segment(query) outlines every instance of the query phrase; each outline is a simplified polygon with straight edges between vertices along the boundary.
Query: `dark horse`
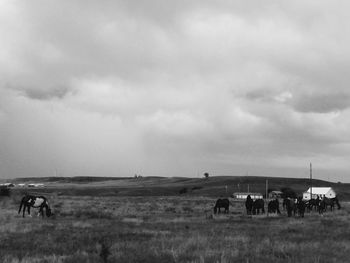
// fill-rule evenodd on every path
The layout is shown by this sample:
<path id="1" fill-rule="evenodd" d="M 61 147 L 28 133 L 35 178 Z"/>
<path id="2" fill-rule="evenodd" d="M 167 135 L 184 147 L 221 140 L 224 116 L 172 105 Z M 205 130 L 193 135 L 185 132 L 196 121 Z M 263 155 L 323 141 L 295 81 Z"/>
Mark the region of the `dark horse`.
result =
<path id="1" fill-rule="evenodd" d="M 216 203 L 214 207 L 214 214 L 219 213 L 221 213 L 221 208 L 225 208 L 224 213 L 228 213 L 229 211 L 229 201 L 226 197 L 225 199 L 218 199 L 216 202 Z"/>
<path id="2" fill-rule="evenodd" d="M 329 198 L 325 197 L 321 200 L 319 207 L 319 213 L 322 213 L 327 210 L 328 205 L 329 206 L 331 211 L 333 211 L 335 204 L 337 205 L 338 209 L 342 209 L 341 208 L 339 201 L 337 197 L 333 198 Z"/>
<path id="3" fill-rule="evenodd" d="M 25 217 L 25 212 L 26 208 L 29 215 L 30 215 L 30 209 L 31 207 L 35 208 L 39 208 L 39 212 L 38 215 L 42 214 L 42 218 L 44 215 L 43 210 L 45 207 L 46 216 L 48 217 L 52 215 L 50 207 L 47 200 L 44 196 L 37 196 L 29 195 L 25 195 L 22 199 L 20 205 L 18 213 L 20 213 L 23 205 L 23 217 Z"/>
<path id="4" fill-rule="evenodd" d="M 252 211 L 254 215 L 257 214 L 259 214 L 261 209 L 262 214 L 263 213 L 265 213 L 264 204 L 264 200 L 262 199 L 256 199 L 253 203 Z"/>
<path id="5" fill-rule="evenodd" d="M 246 207 L 247 215 L 251 215 L 252 214 L 253 204 L 254 202 L 250 195 L 248 195 L 246 199 L 245 205 Z"/>
<path id="6" fill-rule="evenodd" d="M 302 197 L 298 197 L 296 205 L 297 211 L 300 217 L 304 217 L 305 209 L 306 208 L 306 204 L 302 199 Z"/>
<path id="7" fill-rule="evenodd" d="M 318 195 L 316 199 L 310 199 L 309 202 L 308 200 L 306 204 L 309 212 L 313 210 L 319 211 L 320 201 L 319 196 L 318 198 Z"/>
<path id="8" fill-rule="evenodd" d="M 281 213 L 279 209 L 279 202 L 277 198 L 274 200 L 269 201 L 268 206 L 268 213 L 274 213 L 281 214 Z"/>
<path id="9" fill-rule="evenodd" d="M 291 217 L 293 212 L 294 216 L 295 215 L 297 207 L 294 199 L 290 198 L 286 198 L 285 197 L 284 202 L 286 206 L 288 217 Z"/>

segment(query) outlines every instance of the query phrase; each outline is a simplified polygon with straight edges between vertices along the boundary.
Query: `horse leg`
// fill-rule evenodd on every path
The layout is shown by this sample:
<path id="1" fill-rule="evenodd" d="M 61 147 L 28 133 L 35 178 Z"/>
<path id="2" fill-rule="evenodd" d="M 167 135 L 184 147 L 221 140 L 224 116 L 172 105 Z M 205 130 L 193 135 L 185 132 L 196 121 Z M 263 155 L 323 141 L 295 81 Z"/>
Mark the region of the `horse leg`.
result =
<path id="1" fill-rule="evenodd" d="M 22 216 L 24 219 L 25 215 L 25 211 L 27 207 L 26 208 L 26 204 L 23 204 Z"/>
<path id="2" fill-rule="evenodd" d="M 44 217 L 43 211 L 43 208 L 44 207 L 40 206 L 39 211 L 37 216 L 39 217 L 41 213 L 42 217 Z"/>
<path id="3" fill-rule="evenodd" d="M 27 206 L 28 215 L 31 217 L 30 210 L 30 205 Z"/>
<path id="4" fill-rule="evenodd" d="M 318 210 L 319 214 L 323 214 L 323 213 L 325 210 L 325 206 L 323 203 L 319 205 Z"/>
<path id="5" fill-rule="evenodd" d="M 23 201 L 21 201 L 19 209 L 18 214 L 20 214 L 23 204 Z"/>
<path id="6" fill-rule="evenodd" d="M 340 203 L 339 203 L 338 199 L 336 199 L 336 203 L 339 211 L 339 209 L 341 209 Z"/>

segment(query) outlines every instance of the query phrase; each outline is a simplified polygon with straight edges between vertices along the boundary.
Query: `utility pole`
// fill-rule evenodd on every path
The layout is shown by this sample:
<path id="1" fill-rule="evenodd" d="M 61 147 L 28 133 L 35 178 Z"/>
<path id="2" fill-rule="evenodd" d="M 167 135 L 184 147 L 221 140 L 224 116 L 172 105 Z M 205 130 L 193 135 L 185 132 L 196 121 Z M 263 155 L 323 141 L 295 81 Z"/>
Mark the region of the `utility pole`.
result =
<path id="1" fill-rule="evenodd" d="M 266 179 L 266 189 L 265 193 L 266 195 L 266 199 L 268 199 L 268 179 Z"/>
<path id="2" fill-rule="evenodd" d="M 310 186 L 311 184 L 310 191 L 310 199 L 312 199 L 312 163 L 310 163 Z"/>

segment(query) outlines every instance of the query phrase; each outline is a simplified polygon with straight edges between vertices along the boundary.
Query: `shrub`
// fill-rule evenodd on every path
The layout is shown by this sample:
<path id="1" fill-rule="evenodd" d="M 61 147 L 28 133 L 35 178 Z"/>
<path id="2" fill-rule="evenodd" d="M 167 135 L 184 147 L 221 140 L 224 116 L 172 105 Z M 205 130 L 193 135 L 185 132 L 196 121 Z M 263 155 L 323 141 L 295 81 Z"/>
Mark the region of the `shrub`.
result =
<path id="1" fill-rule="evenodd" d="M 10 196 L 11 193 L 11 189 L 7 187 L 0 187 L 0 196 Z"/>
<path id="2" fill-rule="evenodd" d="M 179 192 L 180 194 L 184 194 L 187 193 L 187 188 L 182 188 Z"/>

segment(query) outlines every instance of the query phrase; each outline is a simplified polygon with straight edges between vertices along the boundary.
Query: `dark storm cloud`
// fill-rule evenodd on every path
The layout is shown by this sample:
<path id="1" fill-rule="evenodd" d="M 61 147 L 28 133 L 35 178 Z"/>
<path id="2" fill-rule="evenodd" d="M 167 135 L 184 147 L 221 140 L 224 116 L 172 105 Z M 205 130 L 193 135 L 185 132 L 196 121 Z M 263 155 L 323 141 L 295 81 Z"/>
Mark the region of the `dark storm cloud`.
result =
<path id="1" fill-rule="evenodd" d="M 58 86 L 54 88 L 48 87 L 50 86 L 40 88 L 40 89 L 36 87 L 15 87 L 17 88 L 7 86 L 8 89 L 12 89 L 16 91 L 23 96 L 25 96 L 29 98 L 29 99 L 40 100 L 62 99 L 68 94 L 72 93 L 72 91 L 69 87 L 59 86 Z"/>
<path id="2" fill-rule="evenodd" d="M 297 111 L 304 112 L 326 113 L 334 111 L 341 111 L 346 109 L 350 107 L 350 95 L 345 93 L 333 93 L 323 94 L 325 93 L 317 94 L 306 94 L 300 95 L 296 100 L 292 102 L 294 107 Z"/>

